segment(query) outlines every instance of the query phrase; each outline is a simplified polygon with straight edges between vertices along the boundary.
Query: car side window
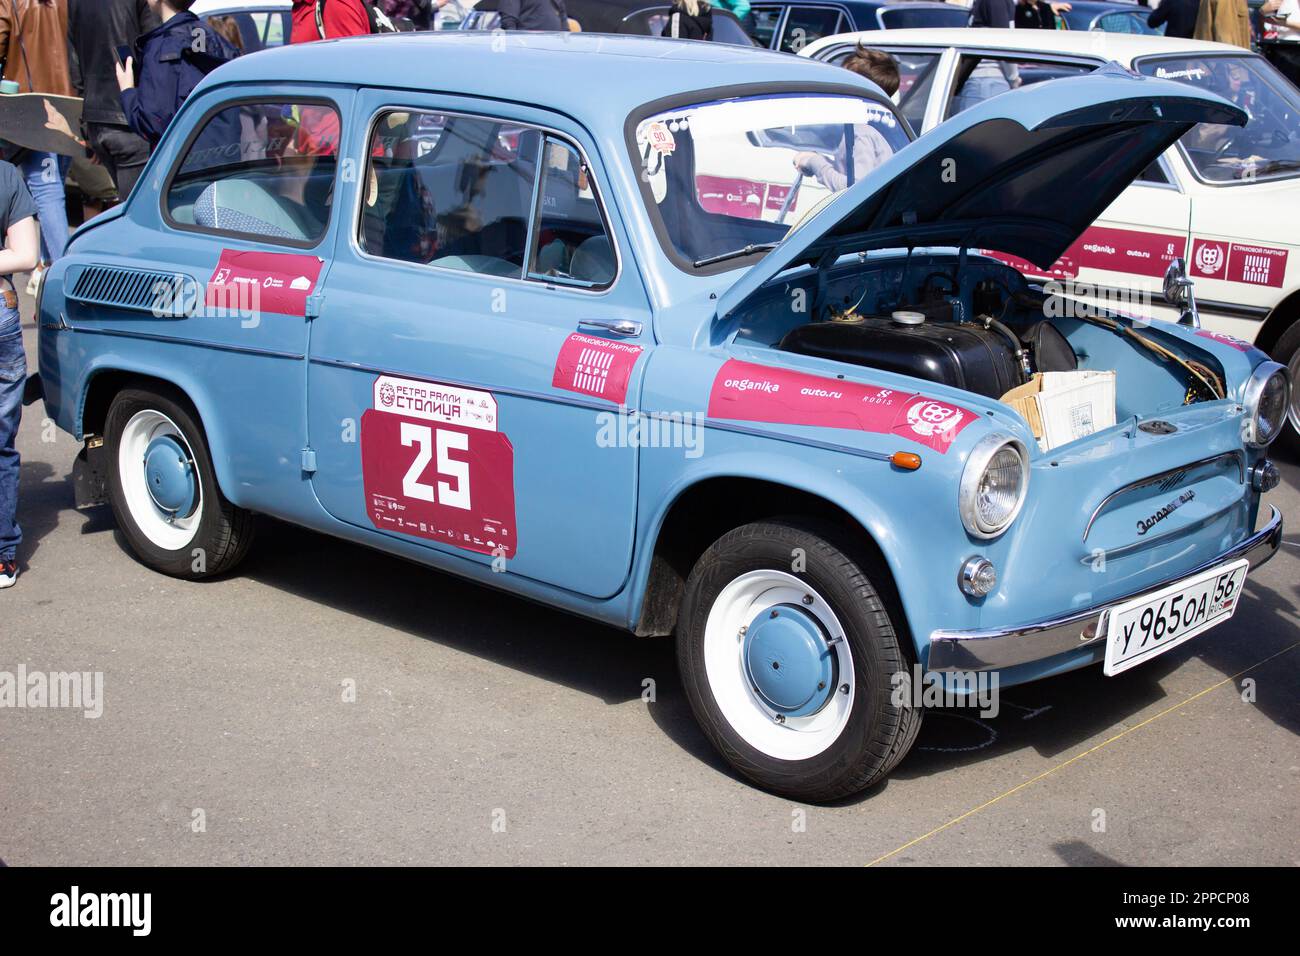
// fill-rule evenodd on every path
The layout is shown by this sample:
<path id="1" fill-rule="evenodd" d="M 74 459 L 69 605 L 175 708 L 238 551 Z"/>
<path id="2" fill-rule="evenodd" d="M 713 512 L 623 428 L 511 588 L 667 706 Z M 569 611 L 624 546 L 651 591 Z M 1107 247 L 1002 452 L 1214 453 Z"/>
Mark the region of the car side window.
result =
<path id="1" fill-rule="evenodd" d="M 1136 182 L 1154 185 L 1169 185 L 1170 181 L 1165 172 L 1158 159 L 1151 162 L 1142 172 L 1138 177 Z"/>
<path id="2" fill-rule="evenodd" d="M 235 11 L 223 14 L 205 16 L 206 23 L 243 54 L 257 52 L 265 48 L 283 45 L 287 39 L 285 26 L 290 16 L 288 11 Z"/>
<path id="3" fill-rule="evenodd" d="M 779 49 L 785 52 L 796 53 L 813 42 L 827 36 L 832 36 L 840 31 L 841 14 L 837 9 L 821 7 L 791 7 L 781 37 Z"/>
<path id="4" fill-rule="evenodd" d="M 539 185 L 537 215 L 534 223 L 531 245 L 530 277 L 590 288 L 606 287 L 613 281 L 616 270 L 615 254 L 595 193 L 590 171 L 576 150 L 569 144 L 548 136 L 545 141 L 543 166 Z"/>
<path id="5" fill-rule="evenodd" d="M 1090 73 L 1096 67 L 1082 64 L 971 55 L 963 55 L 956 72 L 952 98 L 948 106 L 947 117 L 951 117 L 977 104 L 1009 90 L 1053 79 Z"/>
<path id="6" fill-rule="evenodd" d="M 358 240 L 364 252 L 384 258 L 505 277 L 522 278 L 541 133 L 496 119 L 426 112 L 391 111 L 378 117 L 368 152 L 370 157 Z"/>
<path id="7" fill-rule="evenodd" d="M 312 245 L 322 237 L 328 225 L 335 181 L 340 123 L 335 107 L 319 102 L 241 102 L 210 114 L 189 142 L 167 185 L 163 203 L 168 223 L 179 228 L 293 245 Z"/>
<path id="8" fill-rule="evenodd" d="M 783 8 L 779 6 L 752 6 L 751 10 L 754 20 L 754 38 L 762 47 L 771 48 L 773 44 L 773 39 L 781 18 Z"/>
<path id="9" fill-rule="evenodd" d="M 881 48 L 893 56 L 899 72 L 899 86 L 896 97 L 898 108 L 916 133 L 921 133 L 927 105 L 938 70 L 940 54 L 936 52 L 913 52 L 906 49 L 890 48 Z M 851 45 L 830 59 L 832 63 L 842 65 L 856 50 Z"/>
<path id="10" fill-rule="evenodd" d="M 579 152 L 569 143 L 537 129 L 488 117 L 396 110 L 381 114 L 372 133 L 358 238 L 361 250 L 373 256 L 448 269 L 593 289 L 608 286 L 614 278 L 616 259 L 591 175 Z"/>

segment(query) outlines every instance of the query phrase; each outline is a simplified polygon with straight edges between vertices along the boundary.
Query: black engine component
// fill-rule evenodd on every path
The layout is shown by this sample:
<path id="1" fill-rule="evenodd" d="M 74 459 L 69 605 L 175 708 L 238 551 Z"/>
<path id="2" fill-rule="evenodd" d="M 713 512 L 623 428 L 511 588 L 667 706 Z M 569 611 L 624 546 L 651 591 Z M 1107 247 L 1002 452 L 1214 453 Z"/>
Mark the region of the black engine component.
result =
<path id="1" fill-rule="evenodd" d="M 974 324 L 927 320 L 921 312 L 897 312 L 892 316 L 859 317 L 855 316 L 801 326 L 790 331 L 779 344 L 780 350 L 826 358 L 896 372 L 962 389 L 996 399 L 1025 381 L 1015 350 L 1000 332 Z"/>
<path id="2" fill-rule="evenodd" d="M 1029 349 L 1033 359 L 1034 368 L 1039 372 L 1074 371 L 1078 366 L 1077 357 L 1065 336 L 1048 321 L 1044 320 L 1033 324 L 1020 335 L 1021 339 Z"/>

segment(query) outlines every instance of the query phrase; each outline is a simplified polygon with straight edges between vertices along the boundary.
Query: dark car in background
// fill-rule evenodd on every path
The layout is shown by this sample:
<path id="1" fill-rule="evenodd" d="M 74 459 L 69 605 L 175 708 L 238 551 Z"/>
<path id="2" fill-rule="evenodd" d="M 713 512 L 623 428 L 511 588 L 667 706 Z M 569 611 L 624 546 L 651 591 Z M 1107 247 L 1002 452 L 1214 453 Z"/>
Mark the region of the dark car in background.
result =
<path id="1" fill-rule="evenodd" d="M 646 0 L 565 0 L 569 18 L 579 26 L 582 32 L 660 36 L 668 18 L 670 4 L 650 2 Z M 732 14 L 714 6 L 713 11 L 714 41 L 736 45 L 751 46 L 755 43 Z M 493 30 L 499 25 L 499 0 L 481 0 L 460 24 L 460 30 Z"/>
<path id="2" fill-rule="evenodd" d="M 839 33 L 874 30 L 967 26 L 970 14 L 967 6 L 924 0 L 844 0 L 840 2 L 801 2 L 789 0 L 753 3 L 751 10 L 755 25 L 755 38 L 760 45 L 785 52 L 796 53 L 805 46 L 819 39 Z"/>
<path id="3" fill-rule="evenodd" d="M 1100 0 L 1070 0 L 1071 9 L 1067 11 L 1061 10 L 1056 13 L 1059 28 L 1077 31 L 1095 31 L 1113 33 L 1128 33 L 1146 35 L 1164 35 L 1164 24 L 1159 27 L 1148 26 L 1147 18 L 1153 12 L 1151 8 L 1132 2 L 1104 2 Z"/>

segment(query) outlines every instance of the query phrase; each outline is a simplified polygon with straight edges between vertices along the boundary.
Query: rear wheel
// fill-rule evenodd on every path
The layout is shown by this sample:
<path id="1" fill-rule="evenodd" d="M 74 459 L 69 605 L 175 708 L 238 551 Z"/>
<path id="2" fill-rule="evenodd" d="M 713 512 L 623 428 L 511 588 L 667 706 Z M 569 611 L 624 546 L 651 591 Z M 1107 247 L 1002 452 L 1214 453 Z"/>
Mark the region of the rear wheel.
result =
<path id="1" fill-rule="evenodd" d="M 835 544 L 835 529 L 779 519 L 742 526 L 723 536 L 699 559 L 688 580 L 677 631 L 677 652 L 683 683 L 697 720 L 715 747 L 740 773 L 775 793 L 810 801 L 834 800 L 862 790 L 884 778 L 910 749 L 921 724 L 921 710 L 892 701 L 896 675 L 911 665 L 875 583 L 885 571 Z"/>
<path id="2" fill-rule="evenodd" d="M 178 395 L 139 389 L 126 389 L 116 395 L 108 411 L 105 432 L 110 498 L 115 517 L 133 552 L 149 567 L 169 575 L 194 579 L 214 576 L 232 568 L 246 554 L 253 535 L 253 515 L 227 502 L 219 490 L 203 433 L 189 405 Z"/>

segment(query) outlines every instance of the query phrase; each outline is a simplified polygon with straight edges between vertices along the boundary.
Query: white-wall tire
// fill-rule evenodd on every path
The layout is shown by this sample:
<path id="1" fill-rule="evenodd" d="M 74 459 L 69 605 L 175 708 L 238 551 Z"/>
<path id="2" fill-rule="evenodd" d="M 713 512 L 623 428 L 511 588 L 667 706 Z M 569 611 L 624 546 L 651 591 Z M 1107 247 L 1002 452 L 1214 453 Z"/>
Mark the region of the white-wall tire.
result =
<path id="1" fill-rule="evenodd" d="M 106 417 L 104 432 L 109 497 L 116 519 L 131 550 L 143 563 L 164 574 L 193 579 L 209 578 L 229 570 L 246 555 L 254 532 L 253 515 L 229 502 L 221 493 L 198 415 L 182 394 L 161 384 L 148 388 L 127 388 L 115 395 Z M 184 472 L 193 494 L 182 508 L 170 511 L 159 503 L 175 503 L 150 488 L 144 463 L 147 450 L 159 440 L 177 452 L 170 461 Z"/>
<path id="2" fill-rule="evenodd" d="M 922 712 L 893 693 L 898 673 L 910 673 L 913 653 L 901 643 L 883 595 L 890 593 L 885 567 L 862 542 L 855 542 L 840 528 L 811 519 L 777 518 L 742 526 L 721 537 L 699 558 L 688 579 L 677 625 L 677 655 L 684 689 L 699 724 L 721 755 L 742 775 L 777 794 L 809 801 L 835 800 L 856 793 L 882 780 L 909 750 L 919 729 Z M 762 625 L 771 609 L 804 614 L 800 627 L 823 638 L 835 678 L 829 699 L 813 695 L 806 705 L 803 691 L 779 702 L 760 678 L 763 658 L 754 658 L 754 646 L 737 653 L 747 636 L 740 628 Z"/>
<path id="3" fill-rule="evenodd" d="M 825 751 L 843 732 L 851 712 L 856 683 L 851 655 L 842 626 L 825 598 L 813 587 L 791 574 L 769 568 L 744 573 L 726 585 L 713 602 L 704 629 L 704 661 L 708 683 L 720 711 L 737 733 L 753 748 L 771 757 L 787 761 L 807 759 Z M 829 648 L 836 659 L 835 672 L 839 675 L 823 706 L 811 716 L 787 717 L 763 700 L 750 681 L 744 661 L 742 628 L 774 607 L 791 604 L 806 605 L 809 615 L 816 617 L 827 632 L 839 640 Z"/>
<path id="4" fill-rule="evenodd" d="M 192 458 L 193 452 L 183 434 L 171 419 L 155 409 L 147 408 L 136 412 L 123 426 L 113 467 L 117 468 L 122 484 L 123 497 L 132 517 L 142 533 L 156 546 L 167 551 L 181 551 L 189 546 L 198 533 L 203 505 L 203 489 L 200 481 L 198 489 L 198 507 L 187 516 L 170 515 L 158 506 L 149 492 L 143 463 L 146 449 L 155 438 L 173 437 Z"/>

